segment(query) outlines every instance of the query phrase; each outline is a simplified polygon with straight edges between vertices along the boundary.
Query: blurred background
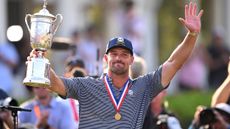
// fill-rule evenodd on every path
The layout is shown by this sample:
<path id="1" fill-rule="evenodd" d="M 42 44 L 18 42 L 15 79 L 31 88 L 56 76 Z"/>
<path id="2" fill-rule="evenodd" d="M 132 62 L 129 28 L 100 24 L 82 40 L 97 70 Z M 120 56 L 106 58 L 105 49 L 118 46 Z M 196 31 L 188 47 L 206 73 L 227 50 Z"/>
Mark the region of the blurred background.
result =
<path id="1" fill-rule="evenodd" d="M 67 57 L 75 55 L 81 58 L 86 59 L 85 64 L 92 64 L 88 66 L 88 74 L 93 76 L 101 74 L 102 68 L 100 68 L 103 62 L 102 58 L 104 53 L 107 41 L 113 37 L 122 36 L 129 38 L 134 44 L 135 53 L 146 61 L 147 67 L 147 72 L 154 70 L 167 59 L 176 46 L 180 43 L 187 32 L 184 27 L 178 20 L 179 17 L 184 17 L 184 6 L 189 0 L 149 0 L 145 1 L 139 0 L 52 0 L 48 0 L 47 8 L 52 15 L 60 14 L 64 17 L 63 22 L 56 33 L 52 48 L 49 51 L 48 57 L 52 66 L 59 76 L 64 74 L 65 61 Z M 188 125 L 191 121 L 197 105 L 210 105 L 210 101 L 212 93 L 221 83 L 227 75 L 227 65 L 229 60 L 230 36 L 230 13 L 230 0 L 191 0 L 197 3 L 199 9 L 203 9 L 204 13 L 202 19 L 202 30 L 196 47 L 192 56 L 172 81 L 168 90 L 168 97 L 166 98 L 169 103 L 169 107 L 179 118 L 184 126 Z M 25 14 L 34 14 L 40 11 L 43 5 L 43 0 L 0 0 L 0 76 L 2 83 L 0 87 L 5 85 L 5 89 L 11 96 L 15 97 L 20 101 L 24 101 L 30 97 L 30 93 L 22 83 L 25 76 L 26 65 L 25 64 L 26 58 L 31 50 L 30 41 L 30 35 L 25 23 Z M 91 58 L 83 54 L 82 56 L 78 55 L 80 50 L 90 52 Z M 7 62 L 7 66 L 4 66 L 2 60 L 6 61 L 7 58 L 11 60 Z M 87 44 L 81 48 L 82 43 Z"/>

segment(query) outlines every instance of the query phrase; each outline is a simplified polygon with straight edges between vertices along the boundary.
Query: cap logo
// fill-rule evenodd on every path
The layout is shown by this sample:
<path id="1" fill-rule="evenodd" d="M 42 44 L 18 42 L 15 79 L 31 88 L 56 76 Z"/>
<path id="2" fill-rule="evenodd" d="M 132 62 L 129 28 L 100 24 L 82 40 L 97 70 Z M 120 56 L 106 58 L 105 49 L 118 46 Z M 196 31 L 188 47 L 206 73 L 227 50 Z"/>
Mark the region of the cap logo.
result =
<path id="1" fill-rule="evenodd" d="M 117 41 L 116 45 L 120 45 L 125 46 L 124 41 L 124 39 L 120 37 L 117 39 Z"/>

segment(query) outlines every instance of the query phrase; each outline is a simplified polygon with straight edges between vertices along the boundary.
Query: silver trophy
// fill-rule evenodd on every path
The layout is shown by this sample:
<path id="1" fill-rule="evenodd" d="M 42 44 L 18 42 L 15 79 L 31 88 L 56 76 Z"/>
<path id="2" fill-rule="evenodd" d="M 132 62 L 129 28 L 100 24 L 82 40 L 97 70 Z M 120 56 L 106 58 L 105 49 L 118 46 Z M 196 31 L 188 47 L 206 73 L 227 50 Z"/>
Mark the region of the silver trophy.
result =
<path id="1" fill-rule="evenodd" d="M 44 0 L 44 2 L 43 9 L 33 15 L 29 14 L 27 14 L 25 18 L 25 22 L 30 34 L 30 41 L 31 47 L 39 53 L 37 57 L 32 58 L 31 61 L 27 61 L 27 67 L 26 76 L 24 80 L 23 79 L 23 84 L 27 86 L 42 87 L 48 87 L 50 84 L 49 74 L 50 66 L 49 60 L 47 59 L 43 56 L 43 52 L 44 52 L 51 48 L 53 37 L 55 34 L 63 19 L 62 15 L 58 14 L 55 16 L 49 13 L 49 12 L 46 8 L 47 4 L 47 0 Z M 30 17 L 30 25 L 29 27 L 28 23 Z"/>

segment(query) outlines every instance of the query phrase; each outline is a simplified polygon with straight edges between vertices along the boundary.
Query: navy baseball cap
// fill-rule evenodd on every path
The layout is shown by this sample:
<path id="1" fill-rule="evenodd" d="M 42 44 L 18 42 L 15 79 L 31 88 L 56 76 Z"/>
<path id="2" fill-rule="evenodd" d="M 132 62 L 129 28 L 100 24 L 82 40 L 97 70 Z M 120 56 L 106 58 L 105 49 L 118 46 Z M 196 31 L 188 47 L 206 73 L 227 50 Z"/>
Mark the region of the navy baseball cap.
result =
<path id="1" fill-rule="evenodd" d="M 106 52 L 107 55 L 110 49 L 111 51 L 112 48 L 121 47 L 126 49 L 130 51 L 131 55 L 133 55 L 133 47 L 131 41 L 128 40 L 128 39 L 120 37 L 116 38 L 111 39 L 107 45 Z"/>

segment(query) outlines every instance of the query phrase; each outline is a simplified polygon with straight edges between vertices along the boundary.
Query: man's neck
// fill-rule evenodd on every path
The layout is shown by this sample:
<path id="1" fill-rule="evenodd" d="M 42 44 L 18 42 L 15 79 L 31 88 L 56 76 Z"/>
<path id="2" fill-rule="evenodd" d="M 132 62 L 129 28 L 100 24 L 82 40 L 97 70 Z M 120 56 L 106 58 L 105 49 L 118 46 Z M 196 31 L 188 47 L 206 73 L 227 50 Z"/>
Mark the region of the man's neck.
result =
<path id="1" fill-rule="evenodd" d="M 128 74 L 120 75 L 108 73 L 108 75 L 112 80 L 113 85 L 117 88 L 119 89 L 123 87 L 125 83 L 129 78 Z"/>

